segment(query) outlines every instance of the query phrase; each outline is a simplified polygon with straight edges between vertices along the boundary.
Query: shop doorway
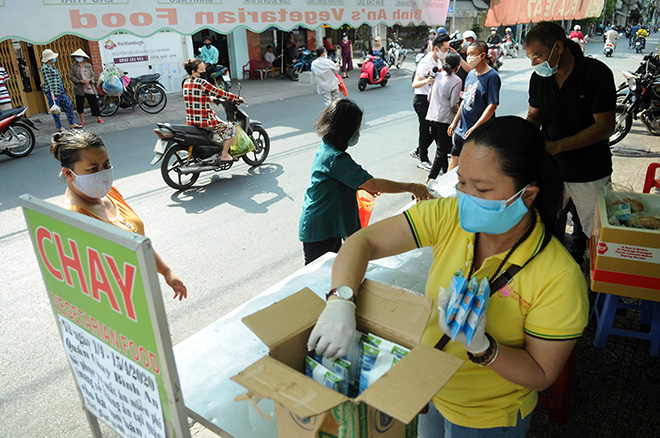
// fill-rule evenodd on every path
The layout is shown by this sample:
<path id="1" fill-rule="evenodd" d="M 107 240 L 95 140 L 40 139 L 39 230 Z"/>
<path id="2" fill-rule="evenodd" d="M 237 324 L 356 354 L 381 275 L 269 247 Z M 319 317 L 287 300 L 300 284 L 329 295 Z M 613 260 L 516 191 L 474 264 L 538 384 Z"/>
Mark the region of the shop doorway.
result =
<path id="1" fill-rule="evenodd" d="M 227 35 L 219 33 L 209 29 L 205 29 L 192 35 L 193 47 L 195 56 L 199 55 L 204 39 L 209 38 L 212 44 L 219 51 L 218 63 L 228 68 L 232 77 L 238 74 L 238 69 L 231 65 L 229 47 Z"/>
<path id="2" fill-rule="evenodd" d="M 39 71 L 40 65 L 37 61 L 34 46 L 24 41 L 14 41 L 13 44 L 15 51 L 23 88 L 27 102 L 27 105 L 31 113 L 46 113 L 48 109 L 42 92 L 41 79 Z"/>

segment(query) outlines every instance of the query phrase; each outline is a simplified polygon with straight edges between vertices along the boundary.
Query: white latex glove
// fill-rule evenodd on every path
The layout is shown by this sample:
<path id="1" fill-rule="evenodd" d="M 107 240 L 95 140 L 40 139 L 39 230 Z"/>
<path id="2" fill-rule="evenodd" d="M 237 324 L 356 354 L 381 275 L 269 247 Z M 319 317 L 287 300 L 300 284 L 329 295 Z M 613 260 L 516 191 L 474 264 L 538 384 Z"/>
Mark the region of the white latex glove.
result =
<path id="1" fill-rule="evenodd" d="M 465 346 L 466 350 L 476 355 L 483 353 L 489 348 L 490 342 L 485 335 L 486 319 L 486 315 L 484 312 L 480 318 L 475 332 L 469 345 L 468 345 L 465 333 L 461 330 L 453 340 L 459 342 Z M 437 301 L 437 308 L 439 321 L 439 325 L 443 333 L 451 337 L 451 329 L 446 323 L 446 310 L 452 294 L 446 288 L 440 288 Z"/>
<path id="2" fill-rule="evenodd" d="M 354 303 L 350 301 L 338 299 L 328 301 L 323 311 L 320 315 L 307 343 L 308 351 L 312 351 L 315 349 L 317 353 L 332 360 L 345 356 L 348 353 L 356 327 L 356 320 L 355 315 L 356 307 Z"/>

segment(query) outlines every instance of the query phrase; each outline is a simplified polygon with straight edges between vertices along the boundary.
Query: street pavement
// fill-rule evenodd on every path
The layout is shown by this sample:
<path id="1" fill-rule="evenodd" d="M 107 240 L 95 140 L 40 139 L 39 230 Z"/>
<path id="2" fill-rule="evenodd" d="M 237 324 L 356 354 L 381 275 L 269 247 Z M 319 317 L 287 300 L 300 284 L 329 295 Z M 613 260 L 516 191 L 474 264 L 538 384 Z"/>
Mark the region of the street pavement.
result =
<path id="1" fill-rule="evenodd" d="M 167 109 L 156 115 L 123 109 L 99 126 L 91 116 L 85 129 L 103 135 L 115 168 L 116 186 L 145 221 L 147 233 L 162 256 L 186 282 L 191 297 L 183 302 L 164 301 L 174 345 L 302 266 L 302 250 L 297 238 L 297 227 L 303 195 L 318 142 L 311 124 L 324 107 L 314 85 L 271 78 L 241 81 L 248 114 L 263 122 L 271 137 L 271 154 L 262 167 L 251 169 L 239 162 L 231 170 L 201 177 L 193 189 L 178 193 L 163 183 L 158 168 L 149 166 L 156 137 L 151 131 L 159 121 L 183 123 L 184 113 L 181 95 L 169 95 Z M 0 423 L 0 437 L 86 437 L 90 434 L 52 316 L 17 199 L 24 192 L 58 204 L 66 186 L 57 178 L 58 166 L 47 151 L 54 124 L 48 115 L 34 117 L 39 123 L 38 146 L 30 156 L 19 160 L 0 157 L 3 191 L 0 197 L 0 248 L 4 257 L 0 278 L 6 311 L 0 325 L 0 375 L 3 385 L 0 391 L 0 404 L 4 408 Z M 580 342 L 576 387 L 569 405 L 569 417 L 563 426 L 548 422 L 546 408 L 536 408 L 529 437 L 650 436 L 657 435 L 659 359 L 648 356 L 649 342 L 613 337 L 604 349 L 593 348 L 593 320 Z M 356 160 L 376 176 L 398 180 L 424 182 L 426 175 L 407 154 L 416 144 L 417 120 L 411 104 L 410 77 L 415 64 L 408 58 L 402 70 L 394 70 L 387 87 L 371 87 L 360 93 L 357 88 L 358 71 L 353 71 L 347 82 L 349 93 L 365 110 L 360 144 L 350 151 Z M 636 121 L 630 134 L 614 149 L 614 182 L 640 192 L 648 163 L 660 161 L 660 139 L 651 135 Z M 527 58 L 506 59 L 501 71 L 502 93 L 497 115 L 525 115 L 527 111 L 527 86 L 531 71 Z M 613 58 L 604 59 L 600 42 L 589 43 L 587 53 L 605 61 L 615 73 L 617 85 L 622 79 L 621 70 L 635 70 L 641 58 L 621 44 Z M 389 217 L 409 201 L 408 195 L 383 195 L 378 199 L 371 221 Z M 638 324 L 639 316 L 631 310 L 620 316 L 626 325 Z M 210 433 L 197 425 L 192 428 L 198 438 Z M 657 47 L 657 36 L 653 34 L 648 47 Z M 171 296 L 168 287 L 161 281 L 164 297 Z M 104 436 L 115 435 L 103 426 Z M 239 89 L 236 79 L 231 91 Z"/>

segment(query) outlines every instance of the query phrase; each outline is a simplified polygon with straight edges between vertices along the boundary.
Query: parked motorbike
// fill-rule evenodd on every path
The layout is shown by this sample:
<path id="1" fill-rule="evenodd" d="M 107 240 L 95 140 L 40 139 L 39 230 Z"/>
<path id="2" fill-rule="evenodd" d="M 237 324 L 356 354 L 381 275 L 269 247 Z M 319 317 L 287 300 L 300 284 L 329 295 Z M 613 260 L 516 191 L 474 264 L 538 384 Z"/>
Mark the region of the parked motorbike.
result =
<path id="1" fill-rule="evenodd" d="M 160 73 L 153 73 L 139 76 L 135 78 L 130 78 L 130 83 L 125 88 L 121 96 L 108 96 L 103 90 L 101 86 L 97 87 L 100 96 L 99 101 L 99 107 L 103 116 L 110 116 L 115 114 L 119 108 L 130 108 L 134 109 L 136 105 L 146 112 L 152 114 L 158 113 L 164 109 L 167 103 L 167 98 L 164 86 L 159 81 Z M 124 71 L 124 75 L 129 74 Z"/>
<path id="2" fill-rule="evenodd" d="M 603 53 L 604 53 L 606 57 L 611 57 L 614 51 L 614 44 L 610 42 L 606 42 L 604 46 Z"/>
<path id="3" fill-rule="evenodd" d="M 520 44 L 516 43 L 511 39 L 507 39 L 502 45 L 502 49 L 504 56 L 509 56 L 513 58 L 517 58 L 519 53 L 521 49 Z"/>
<path id="4" fill-rule="evenodd" d="M 388 51 L 387 55 L 388 63 L 391 67 L 401 68 L 406 57 L 407 51 L 405 48 L 401 47 L 399 43 L 390 40 L 389 45 Z"/>
<path id="5" fill-rule="evenodd" d="M 152 166 L 161 161 L 161 174 L 166 184 L 175 189 L 182 190 L 189 188 L 197 181 L 201 173 L 208 171 L 216 172 L 230 169 L 234 162 L 238 161 L 239 157 L 235 157 L 233 162 L 226 162 L 220 161 L 220 154 L 222 150 L 222 142 L 214 140 L 214 134 L 207 130 L 190 125 L 173 125 L 169 123 L 159 123 L 154 131 L 158 138 L 154 149 L 155 155 L 151 162 Z M 255 145 L 253 151 L 240 157 L 248 165 L 254 167 L 261 165 L 267 158 L 270 148 L 270 140 L 268 134 L 260 121 L 250 118 L 246 112 L 235 103 L 216 99 L 215 104 L 222 104 L 226 114 L 226 121 L 238 124 L 250 137 Z"/>
<path id="6" fill-rule="evenodd" d="M 13 158 L 20 158 L 28 155 L 35 148 L 35 136 L 32 129 L 38 130 L 33 122 L 25 116 L 27 108 L 22 106 L 20 107 L 0 112 L 0 154 L 5 154 Z"/>
<path id="7" fill-rule="evenodd" d="M 615 128 L 614 132 L 610 138 L 610 145 L 616 144 L 624 138 L 630 130 L 634 119 L 640 119 L 649 132 L 654 135 L 660 135 L 660 77 L 653 73 L 653 69 L 649 67 L 651 63 L 650 61 L 652 57 L 646 60 L 646 70 L 641 74 L 627 72 L 623 72 L 628 82 L 628 92 L 624 99 L 617 104 L 615 111 Z"/>
<path id="8" fill-rule="evenodd" d="M 493 68 L 497 71 L 500 69 L 503 64 L 503 59 L 504 57 L 503 52 L 501 47 L 498 47 L 494 44 L 488 44 L 488 48 L 487 59 L 488 65 Z"/>
<path id="9" fill-rule="evenodd" d="M 639 36 L 641 37 L 637 37 L 635 41 L 635 47 L 636 53 L 641 53 L 645 48 L 646 39 L 647 38 Z"/>
<path id="10" fill-rule="evenodd" d="M 290 78 L 294 81 L 298 81 L 300 73 L 304 71 L 311 71 L 311 65 L 314 58 L 311 51 L 304 47 L 299 48 L 300 55 L 298 60 L 294 63 L 290 70 Z"/>
<path id="11" fill-rule="evenodd" d="M 380 70 L 378 79 L 374 80 L 374 62 L 375 56 L 367 54 L 361 66 L 361 70 L 358 82 L 358 87 L 359 91 L 364 91 L 368 85 L 374 85 L 378 84 L 384 87 L 387 83 L 390 76 L 389 68 L 385 62 Z"/>

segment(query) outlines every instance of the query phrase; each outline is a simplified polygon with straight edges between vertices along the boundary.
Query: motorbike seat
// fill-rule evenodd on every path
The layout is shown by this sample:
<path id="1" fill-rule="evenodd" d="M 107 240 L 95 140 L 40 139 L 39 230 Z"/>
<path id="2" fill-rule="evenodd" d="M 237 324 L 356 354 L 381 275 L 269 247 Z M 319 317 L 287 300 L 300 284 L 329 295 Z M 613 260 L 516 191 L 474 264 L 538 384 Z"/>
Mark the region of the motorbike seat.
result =
<path id="1" fill-rule="evenodd" d="M 183 125 L 175 124 L 163 124 L 166 126 L 175 131 L 179 131 L 184 132 L 189 134 L 204 135 L 208 135 L 211 131 L 206 129 L 191 125 L 181 124 Z"/>
<path id="2" fill-rule="evenodd" d="M 0 120 L 4 120 L 5 119 L 13 116 L 20 113 L 24 110 L 24 107 L 20 107 L 18 108 L 14 108 L 0 112 Z"/>
<path id="3" fill-rule="evenodd" d="M 146 83 L 157 82 L 160 77 L 160 73 L 155 73 L 153 74 L 147 74 L 136 77 L 135 79 L 137 82 Z"/>

